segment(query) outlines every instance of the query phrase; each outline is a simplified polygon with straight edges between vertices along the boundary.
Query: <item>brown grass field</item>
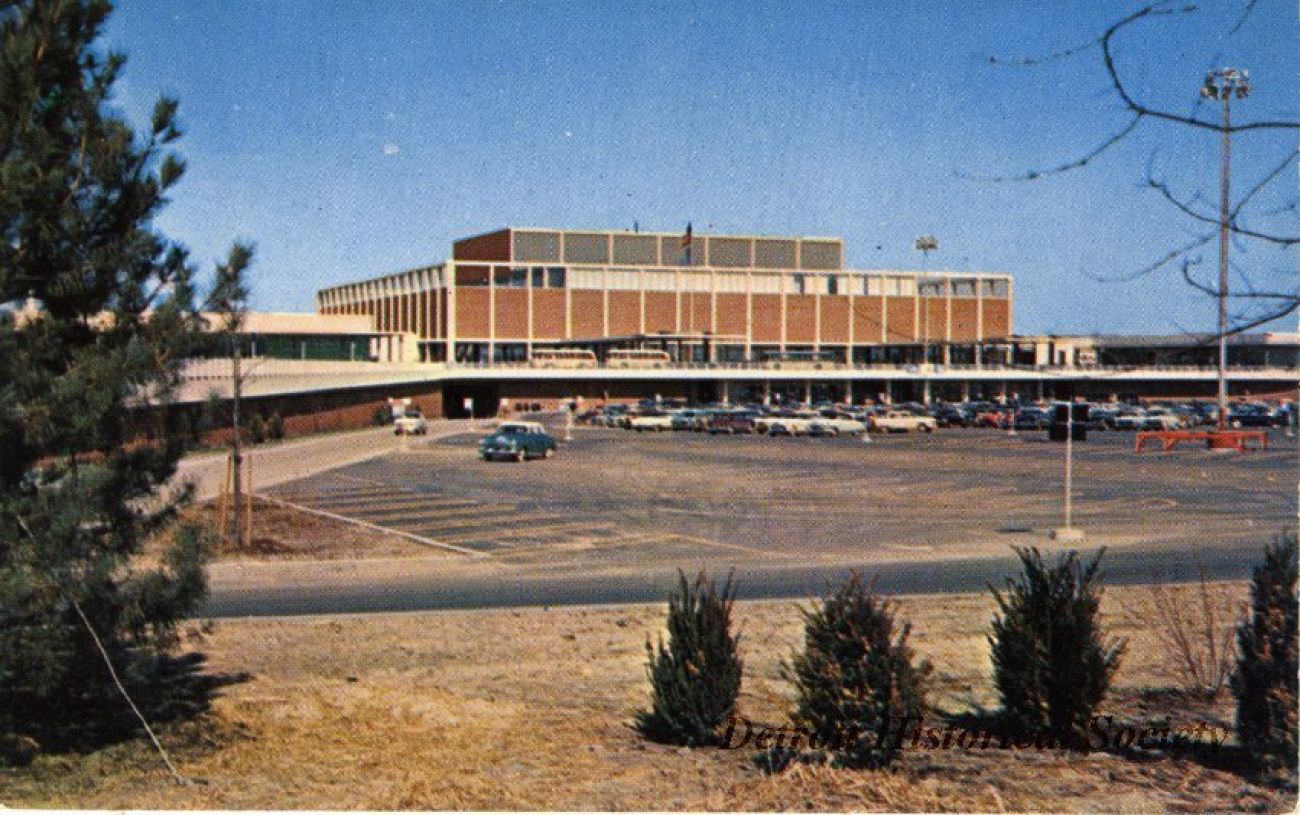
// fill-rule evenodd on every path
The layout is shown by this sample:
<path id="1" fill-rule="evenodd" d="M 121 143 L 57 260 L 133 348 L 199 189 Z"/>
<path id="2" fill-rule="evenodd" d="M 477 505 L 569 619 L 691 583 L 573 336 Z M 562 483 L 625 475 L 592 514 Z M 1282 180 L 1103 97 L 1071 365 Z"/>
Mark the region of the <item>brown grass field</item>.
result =
<path id="1" fill-rule="evenodd" d="M 185 647 L 207 655 L 211 672 L 252 675 L 224 687 L 209 712 L 195 721 L 163 727 L 161 739 L 191 785 L 175 785 L 144 737 L 87 754 L 41 755 L 29 769 L 0 769 L 0 802 L 7 806 L 105 808 L 507 809 L 960 810 L 1290 811 L 1295 805 L 1294 779 L 1261 778 L 1221 766 L 1224 761 L 1177 752 L 1117 753 L 987 748 L 911 750 L 889 771 L 852 771 L 805 765 L 771 776 L 753 766 L 754 749 L 676 748 L 644 742 L 630 727 L 635 712 L 648 704 L 644 643 L 662 629 L 663 605 L 220 621 L 206 634 L 195 625 Z M 996 705 L 985 636 L 993 607 L 988 595 L 900 597 L 899 612 L 914 622 L 913 645 L 936 665 L 931 702 L 948 713 Z M 1112 633 L 1130 638 L 1129 651 L 1103 712 L 1144 721 L 1170 716 L 1175 725 L 1201 721 L 1220 736 L 1231 735 L 1233 710 L 1230 694 L 1208 703 L 1168 690 L 1169 654 L 1154 631 L 1134 624 L 1151 593 L 1142 587 L 1108 589 L 1103 607 Z M 790 688 L 779 676 L 779 663 L 799 646 L 803 631 L 794 603 L 785 601 L 738 603 L 746 675 L 738 712 L 756 721 L 781 722 L 789 706 Z M 1215 586 L 1237 603 L 1245 599 L 1244 583 Z"/>

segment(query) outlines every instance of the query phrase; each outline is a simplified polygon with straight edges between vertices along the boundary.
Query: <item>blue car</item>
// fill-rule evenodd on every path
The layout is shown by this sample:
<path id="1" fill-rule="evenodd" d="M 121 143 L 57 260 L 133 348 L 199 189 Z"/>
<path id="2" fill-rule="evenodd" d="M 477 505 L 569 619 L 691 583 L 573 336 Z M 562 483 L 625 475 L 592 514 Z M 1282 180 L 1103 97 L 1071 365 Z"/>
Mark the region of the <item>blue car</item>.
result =
<path id="1" fill-rule="evenodd" d="M 554 438 L 546 432 L 544 426 L 536 422 L 506 422 L 499 426 L 495 431 L 480 442 L 479 455 L 484 461 L 499 460 L 523 461 L 527 459 L 552 457 L 558 446 Z"/>

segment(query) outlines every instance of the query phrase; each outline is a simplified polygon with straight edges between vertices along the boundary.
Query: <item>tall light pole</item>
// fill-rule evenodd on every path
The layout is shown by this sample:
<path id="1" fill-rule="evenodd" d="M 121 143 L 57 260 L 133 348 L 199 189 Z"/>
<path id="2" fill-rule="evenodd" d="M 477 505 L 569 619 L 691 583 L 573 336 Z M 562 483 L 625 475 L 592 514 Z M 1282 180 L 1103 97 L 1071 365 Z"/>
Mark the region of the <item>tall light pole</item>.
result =
<path id="1" fill-rule="evenodd" d="M 928 253 L 939 249 L 938 239 L 934 235 L 926 234 L 918 237 L 914 245 L 916 250 L 921 252 L 923 256 L 922 273 L 918 286 L 918 292 L 923 306 L 921 330 L 917 332 L 922 339 L 922 368 L 923 376 L 929 369 L 929 360 L 928 356 L 929 344 L 929 332 L 928 309 L 929 295 L 927 290 L 928 282 Z M 929 383 L 927 375 L 923 386 L 928 397 Z M 930 399 L 923 400 L 928 404 Z"/>
<path id="2" fill-rule="evenodd" d="M 1222 121 L 1221 134 L 1222 154 L 1219 225 L 1220 229 L 1218 301 L 1218 409 L 1217 429 L 1221 432 L 1227 429 L 1227 310 L 1229 263 L 1230 212 L 1229 195 L 1230 161 L 1230 101 L 1234 96 L 1240 100 L 1250 93 L 1249 72 L 1227 67 L 1207 73 L 1201 92 L 1202 97 L 1220 100 L 1222 107 Z"/>

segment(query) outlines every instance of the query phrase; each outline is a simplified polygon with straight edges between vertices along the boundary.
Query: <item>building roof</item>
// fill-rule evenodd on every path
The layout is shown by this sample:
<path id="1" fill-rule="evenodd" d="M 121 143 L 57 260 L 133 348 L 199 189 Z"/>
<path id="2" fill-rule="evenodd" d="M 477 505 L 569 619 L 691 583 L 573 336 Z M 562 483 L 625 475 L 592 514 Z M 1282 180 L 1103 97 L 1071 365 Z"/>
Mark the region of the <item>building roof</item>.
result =
<path id="1" fill-rule="evenodd" d="M 1092 334 L 1072 335 L 1064 334 L 1012 335 L 1006 340 L 1024 342 L 1050 342 L 1086 345 L 1102 348 L 1175 348 L 1217 344 L 1218 333 L 1206 332 L 1193 334 Z M 1300 345 L 1300 332 L 1252 332 L 1228 335 L 1228 344 L 1236 346 L 1263 345 L 1277 346 Z"/>
<path id="2" fill-rule="evenodd" d="M 255 312 L 246 313 L 242 334 L 342 335 L 374 335 L 382 333 L 375 330 L 372 317 L 366 314 L 350 315 L 325 315 L 313 313 Z M 214 313 L 203 313 L 202 317 L 210 325 L 215 325 L 219 319 Z"/>

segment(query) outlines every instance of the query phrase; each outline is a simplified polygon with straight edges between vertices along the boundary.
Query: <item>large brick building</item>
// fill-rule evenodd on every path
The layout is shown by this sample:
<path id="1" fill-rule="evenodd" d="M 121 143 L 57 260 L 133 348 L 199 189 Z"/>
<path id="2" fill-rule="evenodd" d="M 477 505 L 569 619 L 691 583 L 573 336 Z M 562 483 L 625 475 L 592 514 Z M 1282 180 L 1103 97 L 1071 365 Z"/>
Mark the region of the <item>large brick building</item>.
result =
<path id="1" fill-rule="evenodd" d="M 319 314 L 371 314 L 377 331 L 414 334 L 421 360 L 478 363 L 527 361 L 540 349 L 587 348 L 601 354 L 612 347 L 665 349 L 675 361 L 722 362 L 759 361 L 781 355 L 807 354 L 842 363 L 979 363 L 990 347 L 1012 333 L 1012 281 L 1009 275 L 845 269 L 842 238 L 775 237 L 509 228 L 455 241 L 451 260 L 435 265 L 326 289 L 316 295 Z"/>

